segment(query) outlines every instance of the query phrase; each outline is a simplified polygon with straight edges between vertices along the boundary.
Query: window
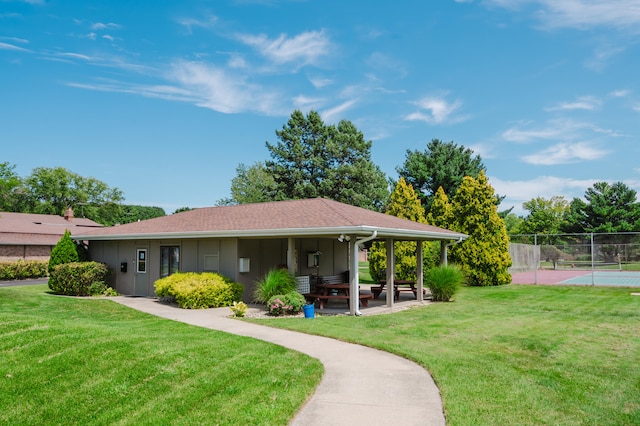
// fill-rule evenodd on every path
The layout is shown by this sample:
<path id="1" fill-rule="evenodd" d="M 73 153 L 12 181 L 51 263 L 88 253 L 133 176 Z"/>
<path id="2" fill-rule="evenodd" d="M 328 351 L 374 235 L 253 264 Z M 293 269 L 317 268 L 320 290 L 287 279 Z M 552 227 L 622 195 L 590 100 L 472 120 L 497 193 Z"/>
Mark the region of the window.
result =
<path id="1" fill-rule="evenodd" d="M 177 246 L 165 246 L 160 248 L 161 250 L 161 267 L 160 276 L 165 277 L 179 271 L 180 255 L 180 248 Z"/>
<path id="2" fill-rule="evenodd" d="M 137 253 L 136 270 L 137 273 L 146 273 L 147 269 L 146 267 L 147 257 L 147 249 L 137 249 Z"/>

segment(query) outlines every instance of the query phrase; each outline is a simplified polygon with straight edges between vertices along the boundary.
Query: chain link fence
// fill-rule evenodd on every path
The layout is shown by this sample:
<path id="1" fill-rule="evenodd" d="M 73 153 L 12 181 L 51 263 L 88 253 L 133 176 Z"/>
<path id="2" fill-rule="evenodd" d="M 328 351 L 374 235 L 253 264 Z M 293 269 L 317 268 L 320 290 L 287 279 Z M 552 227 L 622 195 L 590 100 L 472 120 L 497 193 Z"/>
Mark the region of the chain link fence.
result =
<path id="1" fill-rule="evenodd" d="M 528 272 L 549 271 L 576 271 L 576 276 L 589 274 L 591 278 L 591 284 L 595 284 L 595 277 L 600 277 L 600 281 L 605 282 L 615 280 L 620 280 L 622 276 L 629 276 L 640 281 L 640 233 L 589 233 L 587 234 L 540 234 L 510 235 L 510 253 L 513 264 L 509 271 L 513 274 Z M 537 284 L 537 274 L 535 278 Z"/>

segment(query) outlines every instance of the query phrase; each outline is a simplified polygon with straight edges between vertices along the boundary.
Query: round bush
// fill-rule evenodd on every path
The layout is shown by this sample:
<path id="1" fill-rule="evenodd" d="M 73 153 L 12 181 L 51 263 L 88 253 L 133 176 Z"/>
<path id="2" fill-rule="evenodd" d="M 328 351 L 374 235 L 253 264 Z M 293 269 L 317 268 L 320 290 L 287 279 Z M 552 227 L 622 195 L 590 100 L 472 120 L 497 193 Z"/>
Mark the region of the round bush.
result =
<path id="1" fill-rule="evenodd" d="M 163 298 L 170 298 L 175 300 L 179 307 L 187 309 L 195 309 L 231 306 L 233 303 L 241 300 L 243 289 L 242 285 L 234 282 L 228 278 L 216 273 L 199 273 L 189 272 L 181 273 L 179 272 L 156 281 L 154 284 L 157 296 Z"/>

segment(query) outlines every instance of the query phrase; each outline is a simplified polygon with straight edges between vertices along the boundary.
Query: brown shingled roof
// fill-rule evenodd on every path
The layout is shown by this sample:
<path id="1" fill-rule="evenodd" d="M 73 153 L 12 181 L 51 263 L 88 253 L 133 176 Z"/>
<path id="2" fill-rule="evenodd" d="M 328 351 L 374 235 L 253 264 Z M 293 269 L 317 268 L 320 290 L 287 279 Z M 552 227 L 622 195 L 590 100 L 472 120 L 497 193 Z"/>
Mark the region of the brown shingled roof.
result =
<path id="1" fill-rule="evenodd" d="M 54 215 L 24 213 L 4 212 L 0 212 L 0 244 L 11 245 L 21 244 L 32 245 L 54 245 L 59 241 L 65 230 L 69 229 L 72 235 L 81 232 L 85 232 L 86 229 L 102 227 L 102 225 L 88 219 L 81 218 L 77 218 L 67 221 L 63 217 Z"/>
<path id="2" fill-rule="evenodd" d="M 76 238 L 90 240 L 149 238 L 248 237 L 318 236 L 344 233 L 352 235 L 370 236 L 373 230 L 378 231 L 378 237 L 386 237 L 416 239 L 457 239 L 467 237 L 462 234 L 349 205 L 322 198 L 203 208 L 196 209 L 158 218 L 79 233 Z"/>

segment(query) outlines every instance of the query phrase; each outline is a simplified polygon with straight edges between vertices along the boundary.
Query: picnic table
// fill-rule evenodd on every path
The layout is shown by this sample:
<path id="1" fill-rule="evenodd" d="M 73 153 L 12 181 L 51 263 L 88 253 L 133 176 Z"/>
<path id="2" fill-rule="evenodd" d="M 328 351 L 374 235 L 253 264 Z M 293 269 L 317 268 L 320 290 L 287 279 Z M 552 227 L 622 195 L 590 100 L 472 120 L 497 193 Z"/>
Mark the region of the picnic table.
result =
<path id="1" fill-rule="evenodd" d="M 346 283 L 319 283 L 315 285 L 316 293 L 306 295 L 307 298 L 314 300 L 320 309 L 324 309 L 325 303 L 333 299 L 345 300 L 349 308 L 350 300 L 350 284 Z M 364 293 L 366 294 L 359 293 L 358 298 L 363 307 L 368 307 L 368 300 L 374 298 L 373 294 Z"/>
<path id="2" fill-rule="evenodd" d="M 399 279 L 394 281 L 394 300 L 399 299 L 400 292 L 412 292 L 417 300 L 417 289 L 415 286 L 415 280 L 403 280 Z M 379 286 L 372 286 L 371 289 L 374 299 L 378 298 L 382 291 L 385 291 L 386 281 L 384 279 L 379 281 Z"/>

